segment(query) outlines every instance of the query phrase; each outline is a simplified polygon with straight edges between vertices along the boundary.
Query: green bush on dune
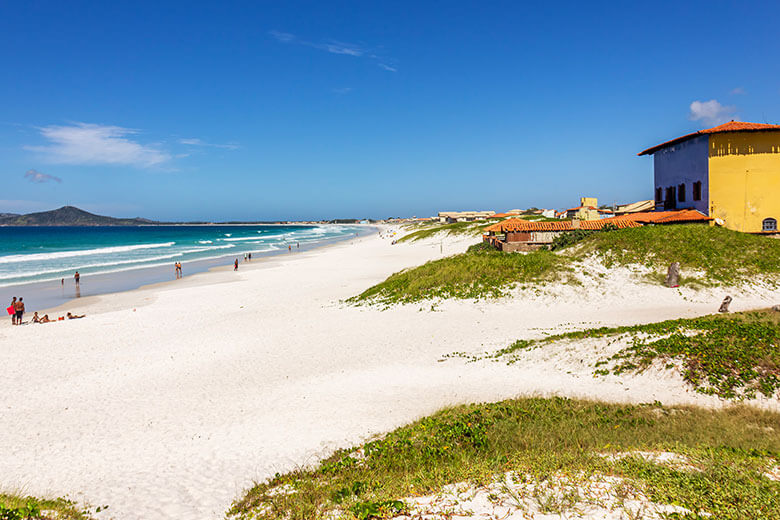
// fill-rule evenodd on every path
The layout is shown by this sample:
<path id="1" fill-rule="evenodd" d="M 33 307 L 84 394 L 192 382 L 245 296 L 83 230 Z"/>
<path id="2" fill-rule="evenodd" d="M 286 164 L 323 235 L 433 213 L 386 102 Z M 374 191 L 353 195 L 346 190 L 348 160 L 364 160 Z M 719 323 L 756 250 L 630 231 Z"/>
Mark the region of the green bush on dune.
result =
<path id="1" fill-rule="evenodd" d="M 673 225 L 669 226 L 646 226 L 603 233 L 596 233 L 588 237 L 575 248 L 577 258 L 594 253 L 603 259 L 608 266 L 636 264 L 665 269 L 672 262 L 680 262 L 682 269 L 703 271 L 706 281 L 717 283 L 732 283 L 742 281 L 756 275 L 780 273 L 780 240 L 728 230 L 724 228 L 699 225 Z"/>
<path id="2" fill-rule="evenodd" d="M 656 363 L 669 367 L 676 366 L 671 362 L 679 362 L 682 378 L 697 392 L 715 395 L 725 399 L 755 398 L 759 393 L 771 399 L 780 389 L 780 313 L 770 310 L 759 310 L 740 313 L 709 315 L 696 318 L 669 320 L 661 322 L 617 327 L 604 327 L 558 334 L 535 340 L 518 340 L 507 347 L 487 356 L 473 356 L 473 360 L 488 358 L 505 360 L 510 364 L 521 358 L 516 354 L 524 350 L 543 347 L 560 341 L 604 338 L 606 344 L 620 337 L 628 340 L 628 345 L 609 358 L 596 363 L 595 375 L 619 374 L 644 371 Z"/>
<path id="3" fill-rule="evenodd" d="M 465 253 L 452 256 L 429 262 L 421 266 L 396 273 L 383 282 L 370 288 L 361 294 L 349 300 L 352 303 L 368 300 L 377 299 L 385 303 L 409 303 L 431 298 L 471 298 L 498 297 L 505 294 L 505 289 L 514 282 L 548 279 L 554 277 L 561 269 L 566 260 L 550 252 L 540 251 L 527 254 L 506 254 L 489 247 L 478 244 Z"/>
<path id="4" fill-rule="evenodd" d="M 673 504 L 720 519 L 780 518 L 780 484 L 763 475 L 780 458 L 780 415 L 747 407 L 734 407 L 717 410 L 684 407 L 668 408 L 660 404 L 624 405 L 563 399 L 524 398 L 495 403 L 460 406 L 442 411 L 391 432 L 384 437 L 354 448 L 339 451 L 315 468 L 294 471 L 253 486 L 228 512 L 228 518 L 311 520 L 326 518 L 363 519 L 392 517 L 407 508 L 403 498 L 437 493 L 445 485 L 460 482 L 485 485 L 498 475 L 513 471 L 527 482 L 542 484 L 514 502 L 539 503 L 547 513 L 567 514 L 583 504 L 600 503 L 584 486 L 580 492 L 557 501 L 545 492 L 544 484 L 564 478 L 581 483 L 604 474 L 622 478 L 621 492 L 639 492 L 660 504 Z M 628 450 L 671 451 L 685 456 L 696 469 L 675 468 L 632 457 L 621 459 L 607 459 L 601 454 Z M 631 519 L 632 510 L 623 511 Z"/>
<path id="5" fill-rule="evenodd" d="M 385 281 L 372 287 L 349 301 L 353 303 L 372 300 L 387 304 L 414 302 L 430 298 L 479 298 L 504 296 L 514 284 L 531 283 L 555 279 L 572 268 L 572 264 L 594 254 L 609 267 L 637 264 L 653 268 L 660 280 L 671 262 L 680 262 L 686 284 L 690 281 L 713 285 L 741 283 L 762 275 L 774 276 L 780 273 L 780 240 L 737 232 L 721 228 L 697 225 L 674 225 L 670 226 L 648 226 L 604 232 L 574 232 L 562 235 L 555 241 L 555 252 L 539 251 L 528 253 L 502 253 L 483 243 L 473 246 L 465 253 L 430 262 L 392 275 Z M 439 227 L 412 232 L 413 240 L 433 234 Z M 703 274 L 702 279 L 686 275 L 693 272 Z"/>
<path id="6" fill-rule="evenodd" d="M 88 508 L 80 508 L 72 501 L 63 498 L 43 499 L 30 496 L 20 496 L 0 492 L 0 520 L 93 520 L 92 511 Z M 95 513 L 105 510 L 108 506 L 94 508 Z"/>
<path id="7" fill-rule="evenodd" d="M 480 235 L 486 227 L 494 222 L 454 222 L 456 223 L 444 224 L 433 223 L 418 225 L 422 229 L 417 229 L 401 237 L 397 242 L 412 242 L 431 237 L 439 233 L 447 235 L 458 235 L 473 236 Z"/>

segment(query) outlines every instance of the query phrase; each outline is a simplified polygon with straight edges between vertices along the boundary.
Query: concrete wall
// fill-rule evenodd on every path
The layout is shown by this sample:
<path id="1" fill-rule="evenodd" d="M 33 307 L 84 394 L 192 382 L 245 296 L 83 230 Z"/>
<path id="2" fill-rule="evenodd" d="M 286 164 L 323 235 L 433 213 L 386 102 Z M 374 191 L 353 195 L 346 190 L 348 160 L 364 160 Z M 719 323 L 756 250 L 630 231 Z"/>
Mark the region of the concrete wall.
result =
<path id="1" fill-rule="evenodd" d="M 676 208 L 694 208 L 705 214 L 709 213 L 709 171 L 708 167 L 709 151 L 709 136 L 704 135 L 661 149 L 654 154 L 655 189 L 661 187 L 665 196 L 667 186 L 676 187 L 681 184 L 685 184 L 685 188 L 686 202 L 676 202 Z M 693 184 L 699 180 L 702 184 L 701 201 L 693 201 Z"/>
<path id="2" fill-rule="evenodd" d="M 733 133 L 713 134 L 709 139 L 710 204 L 712 217 L 723 219 L 728 228 L 745 232 L 761 232 L 764 218 L 773 218 L 780 221 L 780 132 L 735 132 Z"/>

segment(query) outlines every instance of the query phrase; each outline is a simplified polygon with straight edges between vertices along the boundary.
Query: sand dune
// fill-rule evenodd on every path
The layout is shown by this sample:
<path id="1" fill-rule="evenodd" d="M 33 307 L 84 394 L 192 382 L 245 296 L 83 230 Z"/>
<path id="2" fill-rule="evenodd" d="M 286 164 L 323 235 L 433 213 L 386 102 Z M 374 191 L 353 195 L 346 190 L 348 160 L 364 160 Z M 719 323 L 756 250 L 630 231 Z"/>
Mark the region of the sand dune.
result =
<path id="1" fill-rule="evenodd" d="M 351 445 L 451 404 L 499 399 L 524 394 L 559 394 L 619 401 L 654 401 L 719 405 L 717 399 L 690 392 L 678 377 L 658 374 L 594 379 L 588 361 L 594 355 L 590 344 L 567 345 L 562 352 L 531 351 L 526 360 L 511 366 L 501 363 L 471 363 L 441 356 L 456 351 L 477 352 L 500 348 L 521 337 L 538 337 L 545 331 L 597 325 L 616 325 L 706 314 L 716 310 L 724 291 L 691 292 L 637 284 L 627 270 L 612 272 L 598 284 L 526 292 L 498 302 L 447 301 L 432 312 L 427 304 L 389 308 L 353 307 L 340 303 L 398 270 L 440 257 L 440 239 L 391 246 L 390 240 L 374 235 L 311 252 L 287 255 L 243 265 L 239 271 L 223 270 L 188 277 L 182 281 L 74 302 L 66 310 L 89 314 L 87 319 L 21 327 L 0 323 L 0 359 L 5 372 L 0 380 L 0 487 L 38 494 L 65 495 L 97 505 L 110 504 L 106 516 L 121 519 L 220 519 L 232 500 L 254 481 L 316 460 L 337 448 Z M 774 304 L 770 292 L 757 289 L 736 293 L 732 311 Z M 444 254 L 460 252 L 475 240 L 445 239 Z"/>

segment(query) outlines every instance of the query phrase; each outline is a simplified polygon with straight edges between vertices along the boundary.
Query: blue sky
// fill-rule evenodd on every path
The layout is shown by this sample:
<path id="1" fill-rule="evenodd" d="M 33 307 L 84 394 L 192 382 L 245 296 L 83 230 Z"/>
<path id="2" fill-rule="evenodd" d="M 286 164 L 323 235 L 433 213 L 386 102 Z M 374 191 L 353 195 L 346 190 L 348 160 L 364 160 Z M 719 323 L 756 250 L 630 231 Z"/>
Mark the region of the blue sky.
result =
<path id="1" fill-rule="evenodd" d="M 79 2 L 37 1 L 0 3 L 0 175 L 0 211 L 26 212 L 72 204 L 104 214 L 169 219 L 305 219 L 345 217 L 427 216 L 443 210 L 573 207 L 581 195 L 598 196 L 602 204 L 652 198 L 652 160 L 635 154 L 659 142 L 731 119 L 780 123 L 780 68 L 777 64 L 780 3 L 660 2 L 634 7 L 631 2 L 569 2 L 526 4 L 519 2 L 189 2 Z"/>

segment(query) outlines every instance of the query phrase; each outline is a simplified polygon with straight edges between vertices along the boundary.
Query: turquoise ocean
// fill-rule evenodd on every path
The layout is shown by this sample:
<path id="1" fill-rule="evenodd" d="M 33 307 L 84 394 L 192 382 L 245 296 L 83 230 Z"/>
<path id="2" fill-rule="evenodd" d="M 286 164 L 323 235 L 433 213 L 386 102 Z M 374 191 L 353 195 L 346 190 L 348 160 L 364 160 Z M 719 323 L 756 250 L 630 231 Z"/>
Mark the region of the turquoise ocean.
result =
<path id="1" fill-rule="evenodd" d="M 175 225 L 169 226 L 113 227 L 0 227 L 0 297 L 25 293 L 38 288 L 64 287 L 70 289 L 75 271 L 79 271 L 82 281 L 80 293 L 95 294 L 127 289 L 172 278 L 174 262 L 182 262 L 185 276 L 218 265 L 227 265 L 237 258 L 242 262 L 245 254 L 251 253 L 256 258 L 277 253 L 288 253 L 288 246 L 295 252 L 365 233 L 366 227 L 343 225 Z M 46 304 L 61 303 L 71 297 L 84 295 L 63 289 L 61 296 L 53 299 L 47 293 Z"/>

